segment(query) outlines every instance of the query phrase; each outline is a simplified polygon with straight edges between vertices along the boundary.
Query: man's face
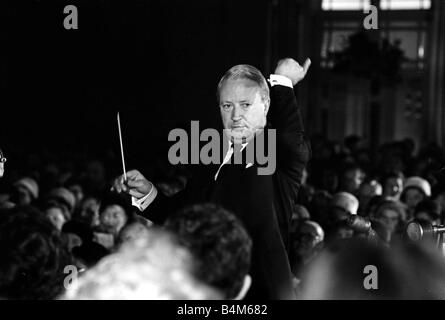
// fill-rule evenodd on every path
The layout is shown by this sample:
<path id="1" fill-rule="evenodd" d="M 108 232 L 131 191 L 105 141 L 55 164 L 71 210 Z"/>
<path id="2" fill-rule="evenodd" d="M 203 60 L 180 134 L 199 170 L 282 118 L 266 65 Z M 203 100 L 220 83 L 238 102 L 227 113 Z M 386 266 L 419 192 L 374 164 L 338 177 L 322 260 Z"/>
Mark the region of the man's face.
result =
<path id="1" fill-rule="evenodd" d="M 263 100 L 260 89 L 254 81 L 246 79 L 227 80 L 220 90 L 219 105 L 224 128 L 229 138 L 235 143 L 242 143 L 247 142 L 252 139 L 257 131 L 263 128 L 266 124 L 266 117 L 269 106 L 268 96 Z"/>
<path id="2" fill-rule="evenodd" d="M 63 226 L 66 221 L 62 211 L 61 209 L 56 207 L 51 207 L 53 208 L 49 208 L 46 212 L 46 214 L 51 223 L 60 231 L 61 231 Z"/>

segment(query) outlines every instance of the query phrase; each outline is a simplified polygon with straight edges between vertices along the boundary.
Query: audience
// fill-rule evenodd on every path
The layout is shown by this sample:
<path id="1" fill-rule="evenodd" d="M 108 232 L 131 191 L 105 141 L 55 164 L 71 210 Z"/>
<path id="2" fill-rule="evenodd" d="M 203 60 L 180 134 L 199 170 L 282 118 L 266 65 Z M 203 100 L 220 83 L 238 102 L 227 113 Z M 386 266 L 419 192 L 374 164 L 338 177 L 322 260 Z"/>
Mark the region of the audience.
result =
<path id="1" fill-rule="evenodd" d="M 107 165 L 107 159 L 77 155 L 70 160 L 53 155 L 33 153 L 24 158 L 21 168 L 8 163 L 8 170 L 4 171 L 5 157 L 0 149 L 1 170 L 0 202 L 0 299 L 164 299 L 243 299 L 252 287 L 250 273 L 252 241 L 241 222 L 230 212 L 216 204 L 206 203 L 192 204 L 169 214 L 165 224 L 159 227 L 140 215 L 130 198 L 109 192 L 112 180 L 117 173 Z M 405 235 L 408 222 L 418 222 L 422 225 L 442 225 L 445 212 L 445 182 L 438 173 L 437 164 L 444 160 L 433 156 L 442 154 L 429 145 L 415 153 L 411 141 L 392 142 L 371 150 L 360 137 L 348 137 L 343 143 L 329 141 L 318 135 L 312 138 L 313 158 L 304 172 L 299 197 L 291 200 L 289 264 L 295 278 L 293 284 L 298 297 L 304 299 L 445 299 L 444 273 L 439 231 L 427 230 L 434 241 L 413 242 Z M 154 166 L 146 172 L 157 172 L 155 182 L 163 193 L 173 200 L 175 194 L 182 192 L 191 177 L 185 170 L 158 170 Z M 379 270 L 379 290 L 363 290 L 364 268 L 372 264 Z M 74 287 L 67 287 L 65 269 L 68 265 L 78 270 L 78 281 Z M 169 173 L 162 177 L 160 171 Z"/>

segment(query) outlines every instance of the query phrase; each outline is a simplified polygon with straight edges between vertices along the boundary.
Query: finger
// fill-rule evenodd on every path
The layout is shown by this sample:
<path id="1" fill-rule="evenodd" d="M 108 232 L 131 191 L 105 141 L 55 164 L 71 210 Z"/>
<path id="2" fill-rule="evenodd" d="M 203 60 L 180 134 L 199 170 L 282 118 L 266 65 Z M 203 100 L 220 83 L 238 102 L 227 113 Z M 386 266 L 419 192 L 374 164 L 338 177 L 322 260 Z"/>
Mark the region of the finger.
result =
<path id="1" fill-rule="evenodd" d="M 145 195 L 133 189 L 131 190 L 129 190 L 128 194 L 137 199 L 139 199 Z"/>
<path id="2" fill-rule="evenodd" d="M 121 192 L 121 188 L 119 184 L 119 178 L 115 180 L 111 188 L 111 191 L 117 191 L 115 192 L 119 193 Z"/>
<path id="3" fill-rule="evenodd" d="M 145 186 L 147 184 L 143 181 L 145 180 L 128 180 L 126 185 L 130 188 L 141 188 Z"/>
<path id="4" fill-rule="evenodd" d="M 307 72 L 311 64 L 311 61 L 308 57 L 305 61 L 303 68 L 305 74 Z"/>
<path id="5" fill-rule="evenodd" d="M 133 179 L 133 180 L 142 176 L 142 174 L 137 170 L 131 170 L 127 172 L 126 173 L 128 179 Z"/>

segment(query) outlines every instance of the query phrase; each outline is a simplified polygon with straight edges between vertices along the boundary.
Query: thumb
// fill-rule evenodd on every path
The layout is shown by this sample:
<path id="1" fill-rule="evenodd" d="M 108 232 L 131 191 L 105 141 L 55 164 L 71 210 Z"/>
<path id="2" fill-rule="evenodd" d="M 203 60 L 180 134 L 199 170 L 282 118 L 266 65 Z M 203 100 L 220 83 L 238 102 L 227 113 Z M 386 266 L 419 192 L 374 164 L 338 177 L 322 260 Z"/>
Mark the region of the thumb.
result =
<path id="1" fill-rule="evenodd" d="M 308 57 L 305 61 L 304 65 L 303 66 L 304 73 L 306 73 L 308 70 L 311 64 L 311 61 Z"/>

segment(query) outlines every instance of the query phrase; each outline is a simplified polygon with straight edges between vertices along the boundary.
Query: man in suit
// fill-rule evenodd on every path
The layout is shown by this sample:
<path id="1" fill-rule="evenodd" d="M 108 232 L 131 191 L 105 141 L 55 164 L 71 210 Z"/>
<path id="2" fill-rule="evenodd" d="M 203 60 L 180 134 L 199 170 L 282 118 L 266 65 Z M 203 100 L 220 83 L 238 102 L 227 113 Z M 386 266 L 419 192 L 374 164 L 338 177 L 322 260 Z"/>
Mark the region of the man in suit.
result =
<path id="1" fill-rule="evenodd" d="M 241 65 L 233 67 L 223 76 L 218 86 L 218 102 L 225 133 L 229 142 L 229 147 L 223 161 L 215 175 L 215 183 L 209 199 L 232 211 L 242 221 L 253 240 L 251 273 L 252 279 L 252 288 L 248 294 L 248 298 L 291 299 L 295 297 L 292 288 L 292 278 L 286 251 L 287 246 L 291 213 L 291 203 L 295 200 L 301 181 L 302 172 L 309 158 L 309 148 L 304 139 L 304 132 L 300 114 L 293 91 L 293 86 L 304 78 L 310 63 L 308 59 L 302 68 L 294 59 L 284 59 L 279 62 L 274 75 L 270 76 L 271 90 L 261 72 L 249 65 Z M 157 195 L 157 189 L 136 170 L 128 172 L 126 183 L 121 176 L 114 183 L 114 190 L 128 192 L 133 198 L 134 204 L 144 211 L 146 207 L 150 219 L 150 207 L 158 205 L 162 201 L 154 201 Z M 256 158 L 251 164 L 246 154 L 249 148 L 261 139 L 267 140 L 268 151 L 274 150 L 273 143 L 276 147 L 276 170 L 267 174 L 257 174 L 262 165 Z M 276 139 L 269 139 L 268 129 L 276 129 Z M 267 127 L 267 118 L 268 112 L 271 124 Z M 232 159 L 243 159 L 237 162 Z"/>

